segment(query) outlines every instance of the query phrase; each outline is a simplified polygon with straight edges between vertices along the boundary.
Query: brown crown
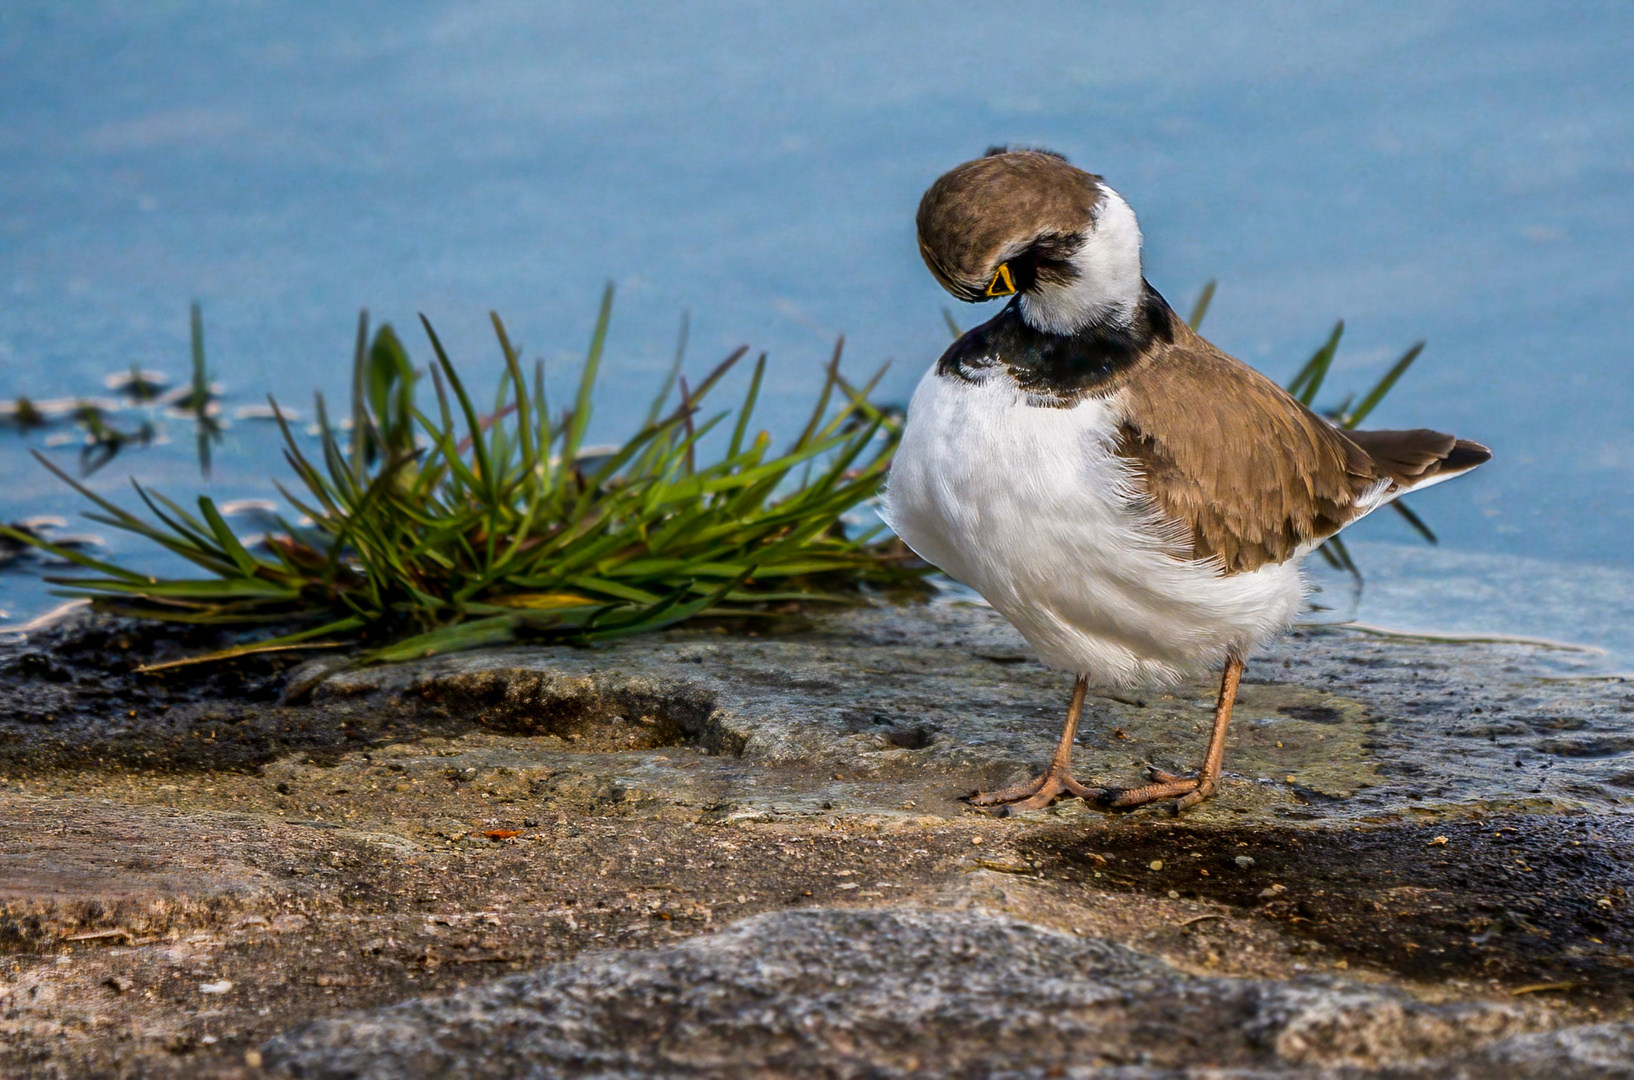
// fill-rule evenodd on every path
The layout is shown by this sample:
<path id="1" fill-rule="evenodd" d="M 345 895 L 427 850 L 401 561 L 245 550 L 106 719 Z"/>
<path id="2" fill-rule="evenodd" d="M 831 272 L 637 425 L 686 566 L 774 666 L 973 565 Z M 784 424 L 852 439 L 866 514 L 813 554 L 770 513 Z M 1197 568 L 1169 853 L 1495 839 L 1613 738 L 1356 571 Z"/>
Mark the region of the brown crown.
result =
<path id="1" fill-rule="evenodd" d="M 996 152 L 960 165 L 940 177 L 925 193 L 917 214 L 919 248 L 928 268 L 948 291 L 967 302 L 986 298 L 986 289 L 1000 263 L 1023 254 L 1038 241 L 1055 253 L 1081 236 L 1091 224 L 1093 211 L 1101 198 L 1100 178 L 1075 167 L 1056 154 L 1044 151 Z"/>

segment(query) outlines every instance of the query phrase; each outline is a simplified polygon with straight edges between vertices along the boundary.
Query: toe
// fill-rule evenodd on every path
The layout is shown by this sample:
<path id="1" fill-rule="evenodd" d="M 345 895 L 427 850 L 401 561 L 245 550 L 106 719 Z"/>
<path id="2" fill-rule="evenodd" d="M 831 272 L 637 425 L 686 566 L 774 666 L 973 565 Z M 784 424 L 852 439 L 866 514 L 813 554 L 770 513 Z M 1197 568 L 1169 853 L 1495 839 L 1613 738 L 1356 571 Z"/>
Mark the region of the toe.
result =
<path id="1" fill-rule="evenodd" d="M 1140 787 L 1127 789 L 1115 789 L 1105 792 L 1098 801 L 1101 805 L 1114 809 L 1131 809 L 1151 803 L 1188 795 L 1197 789 L 1198 781 L 1190 779 L 1180 779 L 1172 781 L 1156 783 Z"/>
<path id="2" fill-rule="evenodd" d="M 1030 781 L 990 792 L 977 792 L 967 797 L 970 804 L 978 806 L 998 806 L 1032 798 L 1048 788 L 1048 776 L 1044 775 Z"/>
<path id="3" fill-rule="evenodd" d="M 1033 810 L 1042 809 L 1050 805 L 1060 792 L 1056 790 L 1046 789 L 1028 798 L 1007 803 L 1004 807 L 1005 816 L 1012 816 Z"/>
<path id="4" fill-rule="evenodd" d="M 1183 811 L 1203 801 L 1212 795 L 1214 791 L 1214 784 L 1200 784 L 1197 788 L 1181 796 L 1174 804 L 1174 813 L 1177 815 Z"/>

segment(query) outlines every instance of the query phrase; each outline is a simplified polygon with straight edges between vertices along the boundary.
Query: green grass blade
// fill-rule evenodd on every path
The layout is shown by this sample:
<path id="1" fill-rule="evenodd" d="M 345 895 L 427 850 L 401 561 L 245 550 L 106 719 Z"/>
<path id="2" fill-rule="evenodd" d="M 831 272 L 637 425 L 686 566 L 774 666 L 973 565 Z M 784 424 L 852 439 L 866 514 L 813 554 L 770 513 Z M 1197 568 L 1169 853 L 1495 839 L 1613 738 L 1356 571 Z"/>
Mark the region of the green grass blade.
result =
<path id="1" fill-rule="evenodd" d="M 1345 416 L 1341 426 L 1347 429 L 1353 429 L 1365 419 L 1378 405 L 1417 358 L 1425 347 L 1426 342 L 1420 341 L 1407 350 L 1356 407 Z"/>
<path id="2" fill-rule="evenodd" d="M 197 423 L 197 454 L 203 476 L 208 479 L 211 473 L 211 430 L 208 424 L 207 412 L 210 399 L 210 389 L 206 365 L 201 304 L 195 301 L 190 306 L 190 346 L 192 379 L 191 395 Z"/>
<path id="3" fill-rule="evenodd" d="M 573 413 L 562 450 L 563 462 L 575 461 L 590 420 L 593 391 L 605 347 L 614 296 L 614 285 L 609 281 L 605 287 L 586 360 L 582 370 Z"/>
<path id="4" fill-rule="evenodd" d="M 1397 499 L 1390 503 L 1391 508 L 1404 518 L 1412 528 L 1416 531 L 1428 542 L 1432 544 L 1438 544 L 1438 537 L 1424 521 L 1401 500 Z"/>
<path id="5" fill-rule="evenodd" d="M 230 648 L 183 659 L 142 666 L 135 669 L 138 673 L 150 673 L 203 663 L 215 662 L 247 655 L 304 648 L 329 648 L 342 646 L 346 642 L 325 642 L 312 639 L 332 634 L 346 634 L 361 628 L 362 620 L 349 618 L 336 621 L 314 628 L 276 638 L 239 645 Z"/>
<path id="6" fill-rule="evenodd" d="M 104 561 L 92 558 L 75 549 L 62 547 L 40 538 L 7 525 L 0 524 L 0 535 L 20 544 L 26 545 L 78 565 L 130 583 L 143 584 L 149 582 L 149 578 Z"/>
<path id="7" fill-rule="evenodd" d="M 517 628 L 522 624 L 522 616 L 514 614 L 489 617 L 442 628 L 408 638 L 366 654 L 362 659 L 363 663 L 397 662 L 485 646 L 509 643 L 515 640 Z"/>
<path id="8" fill-rule="evenodd" d="M 366 466 L 366 450 L 369 431 L 365 377 L 366 373 L 368 337 L 368 313 L 365 309 L 360 311 L 355 343 L 352 379 L 352 427 L 350 443 L 350 458 L 355 482 L 362 485 Z"/>
<path id="9" fill-rule="evenodd" d="M 226 553 L 245 576 L 254 575 L 261 566 L 260 562 L 245 549 L 219 512 L 211 499 L 206 496 L 199 496 L 198 503 L 201 513 L 222 551 Z"/>
<path id="10" fill-rule="evenodd" d="M 513 390 L 517 412 L 517 434 L 524 469 L 531 469 L 538 459 L 542 451 L 533 443 L 534 434 L 528 388 L 520 366 L 520 361 L 498 312 L 490 311 L 490 318 L 500 343 Z"/>
<path id="11" fill-rule="evenodd" d="M 491 505 L 497 502 L 497 481 L 485 446 L 480 418 L 456 371 L 428 319 L 421 314 L 421 322 L 430 340 L 440 368 L 465 418 L 475 465 L 474 471 L 480 485 L 485 488 Z"/>
<path id="12" fill-rule="evenodd" d="M 644 422 L 646 426 L 654 426 L 662 412 L 663 408 L 674 388 L 682 370 L 686 349 L 689 341 L 690 327 L 690 311 L 683 309 L 676 348 L 672 364 L 651 405 Z"/>
<path id="13" fill-rule="evenodd" d="M 743 403 L 740 407 L 738 417 L 727 453 L 727 459 L 735 459 L 740 456 L 743 439 L 758 401 L 767 362 L 767 354 L 763 352 L 758 357 L 748 390 Z"/>
<path id="14" fill-rule="evenodd" d="M 1202 289 L 1187 320 L 1188 324 L 1193 331 L 1197 331 L 1200 327 L 1209 310 L 1216 291 L 1217 281 L 1211 278 Z"/>
<path id="15" fill-rule="evenodd" d="M 1329 537 L 1318 550 L 1334 568 L 1346 571 L 1360 584 L 1362 576 L 1341 538 L 1336 534 Z"/>
<path id="16" fill-rule="evenodd" d="M 1344 321 L 1339 319 L 1326 342 L 1313 354 L 1306 364 L 1287 386 L 1287 391 L 1308 406 L 1313 402 L 1332 362 L 1344 330 Z"/>
<path id="17" fill-rule="evenodd" d="M 816 433 L 827 413 L 828 405 L 836 382 L 845 340 L 842 334 L 837 340 L 830 359 L 825 368 L 825 380 L 817 401 L 806 427 L 794 445 L 794 450 L 804 447 Z"/>

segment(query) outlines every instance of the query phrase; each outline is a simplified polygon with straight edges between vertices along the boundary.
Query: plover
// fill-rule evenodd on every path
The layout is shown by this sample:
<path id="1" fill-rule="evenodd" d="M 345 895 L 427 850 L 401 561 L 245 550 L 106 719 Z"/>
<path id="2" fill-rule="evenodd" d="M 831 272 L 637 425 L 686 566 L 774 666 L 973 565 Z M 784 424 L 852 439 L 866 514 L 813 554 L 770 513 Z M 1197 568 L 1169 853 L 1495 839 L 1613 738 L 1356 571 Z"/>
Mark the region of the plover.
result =
<path id="1" fill-rule="evenodd" d="M 1048 666 L 1077 676 L 1059 745 L 1043 774 L 1032 782 L 972 796 L 976 804 L 1032 810 L 1068 793 L 1114 809 L 1173 799 L 1176 812 L 1211 796 L 1221 775 L 1225 736 L 1246 656 L 1290 625 L 1305 604 L 1299 562 L 1324 539 L 1400 495 L 1447 480 L 1490 459 L 1485 446 L 1432 431 L 1345 431 L 1312 412 L 1279 386 L 1196 335 L 1142 276 L 1140 228 L 1128 203 L 1103 180 L 1050 151 L 995 149 L 942 175 L 924 195 L 917 216 L 919 251 L 938 282 L 962 301 L 1012 296 L 997 316 L 963 335 L 924 376 L 912 398 L 885 496 L 885 520 L 917 554 L 976 591 L 1012 623 Z M 1223 671 L 1211 738 L 1198 775 L 1186 778 L 1152 768 L 1150 782 L 1131 788 L 1090 788 L 1072 778 L 1070 756 L 1088 685 L 1168 684 L 1215 668 Z"/>

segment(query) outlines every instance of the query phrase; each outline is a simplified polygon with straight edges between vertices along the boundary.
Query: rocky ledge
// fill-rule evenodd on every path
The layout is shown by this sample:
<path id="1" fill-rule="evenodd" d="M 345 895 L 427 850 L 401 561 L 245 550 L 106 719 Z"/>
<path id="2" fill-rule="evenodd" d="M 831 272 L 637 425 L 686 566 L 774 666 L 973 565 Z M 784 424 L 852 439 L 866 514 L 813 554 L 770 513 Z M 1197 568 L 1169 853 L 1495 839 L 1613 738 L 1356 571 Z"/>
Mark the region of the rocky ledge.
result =
<path id="1" fill-rule="evenodd" d="M 1334 629 L 1303 629 L 1250 663 L 1218 796 L 1176 820 L 1156 809 L 1112 817 L 1072 802 L 1012 819 L 977 813 L 960 796 L 1031 774 L 1050 752 L 1068 689 L 984 606 L 949 602 L 852 610 L 749 632 L 687 629 L 598 649 L 508 648 L 371 668 L 265 656 L 196 674 L 139 675 L 136 664 L 199 645 L 138 626 L 81 617 L 0 652 L 0 1075 L 1116 1076 L 1614 1076 L 1634 1059 L 1634 686 L 1574 672 L 1572 655 L 1525 644 L 1431 642 Z M 1082 779 L 1127 784 L 1147 762 L 1184 771 L 1202 754 L 1213 690 L 1200 684 L 1161 694 L 1092 696 L 1078 750 Z"/>

